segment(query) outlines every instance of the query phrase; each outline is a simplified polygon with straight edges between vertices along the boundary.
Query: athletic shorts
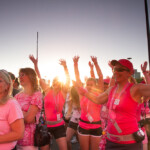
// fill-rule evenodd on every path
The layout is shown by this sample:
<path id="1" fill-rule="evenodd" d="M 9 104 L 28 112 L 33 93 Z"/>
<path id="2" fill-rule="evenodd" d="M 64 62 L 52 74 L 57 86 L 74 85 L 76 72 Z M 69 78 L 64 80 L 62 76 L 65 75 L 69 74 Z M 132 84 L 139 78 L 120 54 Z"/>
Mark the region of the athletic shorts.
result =
<path id="1" fill-rule="evenodd" d="M 142 142 L 129 144 L 120 144 L 112 142 L 108 140 L 106 140 L 106 145 L 105 150 L 142 150 Z"/>
<path id="2" fill-rule="evenodd" d="M 78 124 L 79 123 L 75 123 L 71 121 L 70 120 L 68 127 L 73 128 L 71 129 L 77 130 Z"/>
<path id="3" fill-rule="evenodd" d="M 32 146 L 23 146 L 17 145 L 16 148 L 17 146 L 17 150 L 38 150 L 38 147 Z"/>
<path id="4" fill-rule="evenodd" d="M 101 128 L 91 129 L 86 130 L 88 129 L 84 129 L 79 126 L 78 129 L 77 129 L 79 134 L 88 135 L 97 136 L 101 136 L 102 134 L 102 128 L 100 127 Z"/>
<path id="5" fill-rule="evenodd" d="M 65 122 L 65 123 L 69 123 L 69 121 L 70 119 L 67 120 L 67 118 L 66 120 L 64 116 L 63 119 Z"/>
<path id="6" fill-rule="evenodd" d="M 61 138 L 62 137 L 66 137 L 66 130 L 64 125 L 60 125 L 62 126 L 54 127 L 48 127 L 48 131 L 52 134 L 50 135 L 53 135 L 55 139 Z"/>

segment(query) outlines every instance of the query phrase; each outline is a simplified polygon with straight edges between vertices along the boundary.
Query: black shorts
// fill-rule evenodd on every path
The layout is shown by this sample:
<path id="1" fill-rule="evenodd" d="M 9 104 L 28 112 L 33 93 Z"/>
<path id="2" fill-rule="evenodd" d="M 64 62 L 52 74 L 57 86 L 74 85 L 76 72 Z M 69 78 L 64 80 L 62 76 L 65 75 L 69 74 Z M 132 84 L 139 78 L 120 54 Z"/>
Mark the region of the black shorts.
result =
<path id="1" fill-rule="evenodd" d="M 62 126 L 54 127 L 48 127 L 48 130 L 54 137 L 56 139 L 63 137 L 66 137 L 66 130 L 64 125 L 60 125 Z"/>
<path id="2" fill-rule="evenodd" d="M 63 119 L 65 122 L 65 123 L 69 123 L 69 121 L 70 119 L 67 120 L 67 118 L 66 120 L 64 116 Z"/>
<path id="3" fill-rule="evenodd" d="M 84 129 L 79 126 L 78 129 L 77 129 L 79 134 L 88 135 L 97 136 L 101 136 L 102 134 L 102 128 L 100 127 L 101 128 L 92 129 L 86 130 L 88 129 Z"/>
<path id="4" fill-rule="evenodd" d="M 68 127 L 73 128 L 71 129 L 77 130 L 78 124 L 79 123 L 75 123 L 71 121 L 70 120 Z"/>
<path id="5" fill-rule="evenodd" d="M 129 144 L 120 144 L 112 142 L 108 140 L 106 140 L 106 146 L 105 150 L 142 150 L 142 142 Z"/>

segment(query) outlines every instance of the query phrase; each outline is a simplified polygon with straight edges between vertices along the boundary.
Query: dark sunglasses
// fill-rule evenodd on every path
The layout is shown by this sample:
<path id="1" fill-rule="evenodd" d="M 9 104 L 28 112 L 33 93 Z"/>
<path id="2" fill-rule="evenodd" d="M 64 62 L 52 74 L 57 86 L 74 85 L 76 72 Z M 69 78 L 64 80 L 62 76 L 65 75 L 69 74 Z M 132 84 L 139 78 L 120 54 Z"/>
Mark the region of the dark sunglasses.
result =
<path id="1" fill-rule="evenodd" d="M 129 73 L 130 70 L 129 69 L 119 68 L 115 68 L 114 67 L 113 72 L 115 71 L 119 72 L 128 71 Z"/>

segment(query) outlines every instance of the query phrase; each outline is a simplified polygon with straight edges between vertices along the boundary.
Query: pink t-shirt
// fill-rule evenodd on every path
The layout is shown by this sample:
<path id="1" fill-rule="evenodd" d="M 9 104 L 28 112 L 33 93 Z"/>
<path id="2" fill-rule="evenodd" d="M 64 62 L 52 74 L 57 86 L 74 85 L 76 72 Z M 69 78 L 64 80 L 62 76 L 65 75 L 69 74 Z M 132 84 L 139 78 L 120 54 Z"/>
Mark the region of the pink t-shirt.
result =
<path id="1" fill-rule="evenodd" d="M 111 99 L 113 102 L 112 106 L 113 108 L 111 111 L 109 110 L 109 116 L 107 130 L 110 134 L 119 135 L 124 135 L 131 134 L 137 131 L 138 131 L 137 114 L 138 103 L 133 100 L 130 94 L 130 88 L 131 88 L 133 84 L 129 84 L 127 88 L 125 90 L 120 96 L 118 99 L 118 95 L 115 96 L 113 100 L 113 96 L 116 88 L 116 86 L 113 88 L 112 89 L 109 96 L 107 105 L 109 109 Z M 121 133 L 118 132 L 114 125 L 115 121 L 116 122 L 121 130 Z M 133 143 L 136 141 L 126 141 L 128 142 L 123 142 L 124 144 L 127 143 Z M 113 122 L 109 120 L 112 119 L 113 121 Z M 116 142 L 119 143 L 123 143 L 121 142 Z M 118 101 L 119 100 L 119 103 Z"/>
<path id="2" fill-rule="evenodd" d="M 65 98 L 64 100 L 61 90 L 55 97 L 53 91 L 54 90 L 50 90 L 46 96 L 45 95 L 44 101 L 44 105 L 46 117 L 47 121 L 57 121 L 57 115 L 60 115 L 59 119 L 61 119 L 63 116 L 62 112 L 65 101 Z M 49 127 L 56 127 L 64 124 L 64 121 L 62 120 L 63 121 L 55 125 L 46 125 Z"/>
<path id="3" fill-rule="evenodd" d="M 101 120 L 100 115 L 101 110 L 101 106 L 100 104 L 96 104 L 91 101 L 87 98 L 83 96 L 81 100 L 80 99 L 81 114 L 81 119 L 85 121 L 96 122 Z M 102 125 L 98 124 L 91 124 L 85 123 L 81 121 L 79 121 L 79 126 L 85 129 L 95 129 L 100 127 Z M 88 119 L 92 118 L 91 119 L 91 120 Z"/>
<path id="4" fill-rule="evenodd" d="M 37 113 L 36 118 L 37 122 L 39 120 L 40 112 L 42 108 L 42 94 L 39 90 L 38 92 L 36 92 L 32 95 L 31 96 L 27 95 L 24 93 L 20 93 L 15 96 L 15 97 L 19 103 L 21 107 L 22 111 L 23 111 L 27 112 L 30 106 L 31 105 L 35 105 L 39 108 L 39 112 Z M 36 123 L 25 123 L 25 127 L 24 138 L 20 140 L 19 140 L 17 144 L 23 146 L 33 146 L 34 144 L 34 133 L 35 131 Z"/>
<path id="5" fill-rule="evenodd" d="M 0 105 L 0 135 L 2 135 L 6 134 L 10 132 L 10 124 L 17 120 L 18 119 L 19 119 L 23 118 L 23 114 L 20 107 L 18 103 L 15 99 L 9 99 L 6 104 L 2 105 Z M 14 148 L 17 142 L 18 141 L 13 141 L 15 142 L 12 142 L 0 144 L 0 150 L 10 150 Z"/>

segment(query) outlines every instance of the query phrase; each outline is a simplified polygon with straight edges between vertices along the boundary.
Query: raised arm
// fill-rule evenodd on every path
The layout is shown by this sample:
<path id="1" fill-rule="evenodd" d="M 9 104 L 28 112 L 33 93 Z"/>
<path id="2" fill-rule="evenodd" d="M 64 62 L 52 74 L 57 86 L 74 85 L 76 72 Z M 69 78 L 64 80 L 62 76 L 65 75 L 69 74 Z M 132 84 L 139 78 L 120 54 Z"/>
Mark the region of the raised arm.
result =
<path id="1" fill-rule="evenodd" d="M 65 72 L 66 78 L 66 83 L 64 84 L 62 88 L 63 92 L 65 92 L 65 96 L 67 92 L 68 92 L 70 84 L 70 79 L 69 72 L 67 67 L 66 62 L 64 59 L 60 59 L 59 62 L 59 64 L 63 66 Z"/>
<path id="2" fill-rule="evenodd" d="M 135 101 L 139 102 L 140 104 L 141 100 L 141 97 L 150 97 L 150 84 L 146 84 L 138 83 L 140 84 L 135 84 L 131 89 L 131 95 Z"/>
<path id="3" fill-rule="evenodd" d="M 77 82 L 81 83 L 81 81 L 78 67 L 78 62 L 80 57 L 79 56 L 75 56 L 73 57 L 74 67 L 75 77 Z"/>
<path id="4" fill-rule="evenodd" d="M 88 62 L 90 69 L 90 74 L 92 78 L 95 78 L 94 70 L 94 66 L 89 60 L 89 64 Z"/>
<path id="5" fill-rule="evenodd" d="M 104 92 L 97 96 L 91 92 L 89 92 L 78 84 L 77 82 L 73 82 L 73 84 L 77 89 L 78 92 L 81 96 L 85 96 L 86 97 L 93 102 L 97 104 L 103 104 L 107 102 L 108 100 L 108 94 L 111 88 L 108 89 Z"/>
<path id="6" fill-rule="evenodd" d="M 34 56 L 33 55 L 29 55 L 29 59 L 33 62 L 35 70 L 37 74 L 39 79 L 40 79 L 40 85 L 43 91 L 46 93 L 49 88 L 50 88 L 48 84 L 46 84 L 46 83 L 41 77 L 40 72 L 38 66 L 38 60 L 34 58 Z"/>
<path id="7" fill-rule="evenodd" d="M 142 65 L 141 64 L 141 69 L 144 75 L 146 82 L 146 84 L 141 84 L 143 83 L 137 84 L 136 83 L 133 87 L 132 89 L 131 87 L 131 91 L 132 97 L 133 97 L 135 101 L 141 102 L 141 97 L 150 97 L 150 76 L 149 71 L 146 70 L 147 66 L 147 62 L 143 62 L 145 63 Z"/>
<path id="8" fill-rule="evenodd" d="M 103 79 L 103 75 L 97 61 L 97 57 L 91 56 L 92 62 L 93 62 L 97 72 L 98 78 L 98 85 L 101 92 L 105 91 L 104 90 L 104 84 Z"/>
<path id="9" fill-rule="evenodd" d="M 145 80 L 147 84 L 150 84 L 150 71 L 147 70 L 147 62 L 145 60 L 144 64 L 141 64 L 141 69 L 144 76 Z"/>
<path id="10" fill-rule="evenodd" d="M 41 77 L 38 67 L 38 59 L 35 59 L 33 55 L 29 55 L 29 59 L 33 62 L 35 70 L 37 74 L 39 79 L 41 79 Z"/>

